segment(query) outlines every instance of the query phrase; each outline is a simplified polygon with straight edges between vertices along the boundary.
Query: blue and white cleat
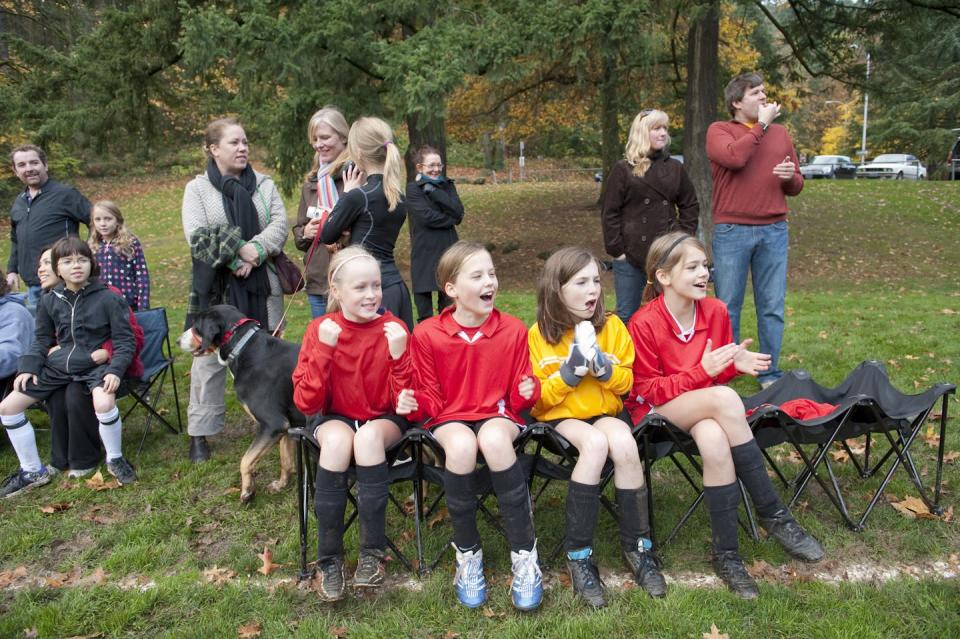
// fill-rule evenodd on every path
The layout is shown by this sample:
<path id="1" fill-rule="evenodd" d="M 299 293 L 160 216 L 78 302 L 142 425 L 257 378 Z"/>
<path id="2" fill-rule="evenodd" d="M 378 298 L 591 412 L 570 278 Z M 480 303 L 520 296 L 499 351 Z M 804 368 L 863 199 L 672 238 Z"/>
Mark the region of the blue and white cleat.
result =
<path id="1" fill-rule="evenodd" d="M 538 562 L 538 556 L 535 544 L 530 551 L 511 552 L 513 578 L 511 591 L 514 607 L 522 611 L 529 611 L 538 608 L 542 602 L 543 594 L 542 574 Z"/>
<path id="2" fill-rule="evenodd" d="M 460 602 L 468 608 L 476 608 L 486 603 L 486 585 L 483 570 L 483 556 L 482 549 L 464 552 L 455 547 L 456 553 L 456 571 L 454 580 L 455 592 Z"/>

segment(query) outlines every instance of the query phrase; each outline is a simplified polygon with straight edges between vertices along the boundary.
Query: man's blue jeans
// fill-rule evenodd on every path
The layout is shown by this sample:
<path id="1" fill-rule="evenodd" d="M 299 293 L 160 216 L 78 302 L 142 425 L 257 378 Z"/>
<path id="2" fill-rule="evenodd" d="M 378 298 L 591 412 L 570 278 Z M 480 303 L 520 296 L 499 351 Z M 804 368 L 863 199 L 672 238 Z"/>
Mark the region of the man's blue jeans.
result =
<path id="1" fill-rule="evenodd" d="M 27 287 L 27 296 L 25 301 L 25 305 L 32 314 L 36 315 L 36 308 L 43 291 L 42 287 L 38 285 L 37 286 L 29 285 Z"/>
<path id="2" fill-rule="evenodd" d="M 614 287 L 616 298 L 616 313 L 625 325 L 641 305 L 642 296 L 646 283 L 646 277 L 644 271 L 634 266 L 626 260 L 613 260 Z"/>
<path id="3" fill-rule="evenodd" d="M 316 294 L 309 294 L 307 295 L 309 306 L 310 306 L 312 318 L 316 318 L 326 314 L 327 302 L 327 296 Z"/>
<path id="4" fill-rule="evenodd" d="M 761 383 L 778 379 L 783 374 L 777 367 L 783 339 L 788 247 L 788 224 L 783 221 L 772 224 L 762 225 L 718 224 L 714 226 L 713 250 L 714 274 L 716 295 L 727 305 L 735 341 L 740 342 L 740 317 L 743 304 L 748 270 L 751 272 L 758 327 L 759 352 L 771 354 L 771 368 L 757 377 Z"/>

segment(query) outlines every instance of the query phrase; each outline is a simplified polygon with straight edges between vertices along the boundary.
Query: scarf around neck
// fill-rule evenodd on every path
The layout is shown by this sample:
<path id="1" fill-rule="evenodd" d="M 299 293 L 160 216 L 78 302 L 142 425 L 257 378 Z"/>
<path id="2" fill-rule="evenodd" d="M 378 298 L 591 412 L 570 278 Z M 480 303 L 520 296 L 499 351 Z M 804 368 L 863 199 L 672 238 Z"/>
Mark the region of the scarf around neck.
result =
<path id="1" fill-rule="evenodd" d="M 208 161 L 206 174 L 212 185 L 221 193 L 225 214 L 229 222 L 240 229 L 242 238 L 248 241 L 261 231 L 258 214 L 252 197 L 257 191 L 257 181 L 255 173 L 249 165 L 242 171 L 239 177 L 221 173 L 212 157 Z M 264 326 L 268 326 L 266 300 L 270 293 L 270 285 L 265 262 L 253 268 L 247 278 L 239 278 L 230 273 L 228 284 L 229 301 L 247 316 L 259 321 Z"/>

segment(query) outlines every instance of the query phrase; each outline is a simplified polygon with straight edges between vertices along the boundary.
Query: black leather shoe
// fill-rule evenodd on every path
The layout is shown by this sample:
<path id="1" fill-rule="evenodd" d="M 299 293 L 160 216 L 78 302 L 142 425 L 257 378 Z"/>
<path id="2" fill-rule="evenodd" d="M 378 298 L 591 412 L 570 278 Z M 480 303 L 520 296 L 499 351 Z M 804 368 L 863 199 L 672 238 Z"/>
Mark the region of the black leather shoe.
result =
<path id="1" fill-rule="evenodd" d="M 712 564 L 717 575 L 734 594 L 745 599 L 755 599 L 760 595 L 756 583 L 747 571 L 742 559 L 736 551 L 726 551 L 719 553 L 714 553 L 712 557 Z"/>
<path id="2" fill-rule="evenodd" d="M 788 510 L 782 509 L 770 518 L 761 518 L 760 523 L 771 538 L 775 539 L 788 554 L 797 559 L 807 562 L 818 562 L 825 556 L 825 551 L 819 542 L 802 528 L 790 514 Z"/>
<path id="3" fill-rule="evenodd" d="M 190 441 L 189 458 L 192 463 L 201 463 L 210 459 L 210 451 L 205 436 L 191 436 Z"/>
<path id="4" fill-rule="evenodd" d="M 634 575 L 635 582 L 645 590 L 649 596 L 656 598 L 662 598 L 666 596 L 667 590 L 667 585 L 661 570 L 661 562 L 655 553 L 649 549 L 642 549 L 642 540 L 638 545 L 638 550 L 623 551 L 624 559 Z"/>
<path id="5" fill-rule="evenodd" d="M 567 567 L 571 579 L 571 583 L 574 593 L 580 597 L 593 608 L 601 608 L 607 605 L 604 594 L 603 585 L 596 567 L 589 556 L 581 559 L 573 559 L 567 558 Z"/>

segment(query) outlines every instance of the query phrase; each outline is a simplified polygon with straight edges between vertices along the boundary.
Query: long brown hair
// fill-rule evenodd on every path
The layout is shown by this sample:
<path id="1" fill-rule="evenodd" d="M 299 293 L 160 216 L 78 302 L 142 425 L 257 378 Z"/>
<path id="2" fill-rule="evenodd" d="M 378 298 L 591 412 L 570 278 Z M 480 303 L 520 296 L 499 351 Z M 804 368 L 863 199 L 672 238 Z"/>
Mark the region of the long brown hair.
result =
<path id="1" fill-rule="evenodd" d="M 661 270 L 669 272 L 682 260 L 684 252 L 682 247 L 691 246 L 700 250 L 706 255 L 706 248 L 700 240 L 681 231 L 675 231 L 662 236 L 654 240 L 648 252 L 645 267 L 647 283 L 643 293 L 641 304 L 645 304 L 664 292 L 655 274 Z"/>
<path id="2" fill-rule="evenodd" d="M 537 288 L 537 323 L 542 336 L 550 344 L 556 344 L 560 342 L 565 332 L 571 329 L 582 320 L 572 314 L 563 301 L 561 288 L 581 270 L 593 262 L 601 269 L 601 264 L 595 255 L 584 247 L 564 247 L 552 254 L 546 261 Z M 590 320 L 598 334 L 606 323 L 606 316 L 602 291 Z"/>
<path id="3" fill-rule="evenodd" d="M 116 250 L 128 260 L 133 258 L 133 235 L 125 225 L 123 216 L 119 208 L 114 202 L 107 200 L 100 200 L 93 205 L 91 211 L 91 222 L 88 243 L 95 254 L 106 240 L 96 229 L 92 221 L 95 213 L 98 209 L 111 215 L 118 221 L 112 244 Z"/>

